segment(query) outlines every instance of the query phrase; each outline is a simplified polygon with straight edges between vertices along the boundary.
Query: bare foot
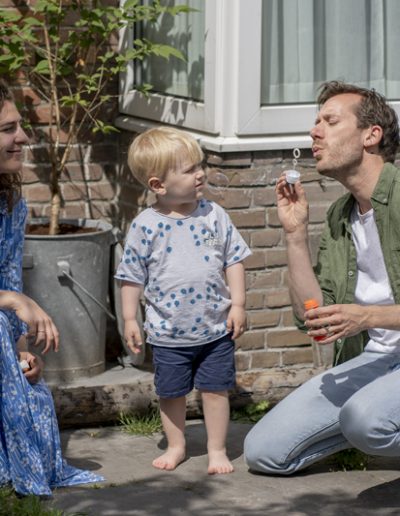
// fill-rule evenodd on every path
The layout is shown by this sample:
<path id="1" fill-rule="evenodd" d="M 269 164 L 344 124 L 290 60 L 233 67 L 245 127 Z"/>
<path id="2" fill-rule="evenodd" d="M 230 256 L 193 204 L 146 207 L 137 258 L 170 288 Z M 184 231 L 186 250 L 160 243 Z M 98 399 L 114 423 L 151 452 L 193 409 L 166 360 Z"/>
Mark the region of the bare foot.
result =
<path id="1" fill-rule="evenodd" d="M 185 450 L 181 448 L 168 448 L 166 452 L 157 458 L 152 462 L 153 467 L 164 470 L 170 471 L 175 469 L 180 463 L 184 461 L 185 457 Z"/>
<path id="2" fill-rule="evenodd" d="M 231 473 L 235 470 L 232 464 L 229 460 L 224 451 L 213 451 L 208 453 L 209 459 L 208 474 L 226 474 Z"/>

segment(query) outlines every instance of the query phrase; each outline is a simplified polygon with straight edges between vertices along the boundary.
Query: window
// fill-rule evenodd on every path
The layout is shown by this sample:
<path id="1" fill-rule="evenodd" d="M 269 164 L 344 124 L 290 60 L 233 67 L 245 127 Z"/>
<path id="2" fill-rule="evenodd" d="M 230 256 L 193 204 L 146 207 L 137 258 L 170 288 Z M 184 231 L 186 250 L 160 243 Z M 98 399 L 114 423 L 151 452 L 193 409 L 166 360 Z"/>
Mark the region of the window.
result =
<path id="1" fill-rule="evenodd" d="M 170 20 L 162 20 L 157 28 L 141 27 L 145 35 L 151 39 L 168 43 L 181 49 L 188 57 L 187 63 L 151 61 L 145 65 L 131 68 L 122 80 L 121 114 L 119 125 L 136 129 L 147 126 L 145 120 L 177 125 L 199 133 L 204 146 L 214 151 L 271 149 L 310 146 L 308 133 L 316 114 L 315 98 L 318 85 L 325 80 L 339 79 L 376 89 L 393 101 L 394 109 L 400 110 L 400 73 L 396 60 L 396 53 L 400 43 L 397 21 L 400 17 L 400 3 L 396 0 L 287 0 L 187 0 L 188 4 L 198 11 Z M 154 85 L 154 92 L 148 100 L 133 88 L 140 81 L 149 82 Z M 126 31 L 123 35 L 123 44 L 130 44 L 133 36 Z"/>

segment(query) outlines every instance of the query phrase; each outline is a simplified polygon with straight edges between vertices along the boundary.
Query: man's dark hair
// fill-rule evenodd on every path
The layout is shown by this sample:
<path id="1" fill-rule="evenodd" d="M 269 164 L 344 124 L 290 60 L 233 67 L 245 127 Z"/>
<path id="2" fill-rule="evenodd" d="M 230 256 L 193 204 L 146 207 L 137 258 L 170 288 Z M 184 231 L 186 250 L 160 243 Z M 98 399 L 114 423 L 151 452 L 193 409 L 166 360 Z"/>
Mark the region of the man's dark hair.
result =
<path id="1" fill-rule="evenodd" d="M 374 90 L 360 87 L 340 81 L 331 81 L 323 83 L 320 87 L 320 91 L 317 102 L 320 107 L 329 99 L 337 95 L 348 93 L 353 93 L 361 96 L 361 100 L 355 111 L 358 122 L 358 128 L 364 129 L 372 125 L 377 125 L 381 127 L 383 132 L 382 138 L 379 144 L 379 150 L 384 162 L 394 162 L 400 141 L 399 138 L 399 125 L 397 115 L 393 108 L 389 106 L 385 97 Z"/>
<path id="2" fill-rule="evenodd" d="M 4 197 L 7 201 L 8 209 L 11 211 L 13 207 L 19 199 L 21 195 L 21 174 L 0 174 L 0 195 Z M 0 114 L 2 110 L 6 101 L 14 102 L 14 97 L 12 92 L 7 84 L 4 80 L 0 78 Z"/>

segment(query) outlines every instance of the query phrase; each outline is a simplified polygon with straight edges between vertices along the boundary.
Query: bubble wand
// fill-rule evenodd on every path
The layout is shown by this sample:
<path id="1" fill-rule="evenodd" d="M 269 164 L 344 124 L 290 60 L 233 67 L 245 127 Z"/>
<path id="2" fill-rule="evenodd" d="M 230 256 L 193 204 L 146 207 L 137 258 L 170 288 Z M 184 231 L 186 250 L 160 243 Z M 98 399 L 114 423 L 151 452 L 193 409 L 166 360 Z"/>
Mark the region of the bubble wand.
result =
<path id="1" fill-rule="evenodd" d="M 285 173 L 287 185 L 288 183 L 290 188 L 291 193 L 295 192 L 294 191 L 294 187 L 293 185 L 298 181 L 299 181 L 301 175 L 300 174 L 296 169 L 297 164 L 301 154 L 300 149 L 296 148 L 293 151 L 293 158 L 292 163 L 293 169 L 287 170 Z"/>

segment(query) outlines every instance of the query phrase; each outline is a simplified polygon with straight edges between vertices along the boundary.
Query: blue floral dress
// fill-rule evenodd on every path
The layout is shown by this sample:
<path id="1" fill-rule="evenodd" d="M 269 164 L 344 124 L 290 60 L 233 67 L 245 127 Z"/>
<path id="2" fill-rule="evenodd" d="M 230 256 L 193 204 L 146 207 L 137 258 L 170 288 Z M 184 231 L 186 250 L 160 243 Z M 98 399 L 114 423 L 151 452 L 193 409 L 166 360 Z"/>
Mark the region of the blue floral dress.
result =
<path id="1" fill-rule="evenodd" d="M 62 458 L 58 427 L 52 397 L 48 388 L 42 380 L 33 386 L 26 380 L 19 365 L 16 343 L 21 334 L 25 332 L 25 326 L 12 311 L 0 311 L 0 485 L 11 484 L 19 494 L 51 495 L 51 488 L 101 481 L 105 479 L 88 471 L 80 470 L 68 465 Z M 25 202 L 21 199 L 16 205 L 11 213 L 7 213 L 7 206 L 4 199 L 0 198 L 0 290 L 22 291 L 22 260 L 24 233 L 27 210 Z"/>

